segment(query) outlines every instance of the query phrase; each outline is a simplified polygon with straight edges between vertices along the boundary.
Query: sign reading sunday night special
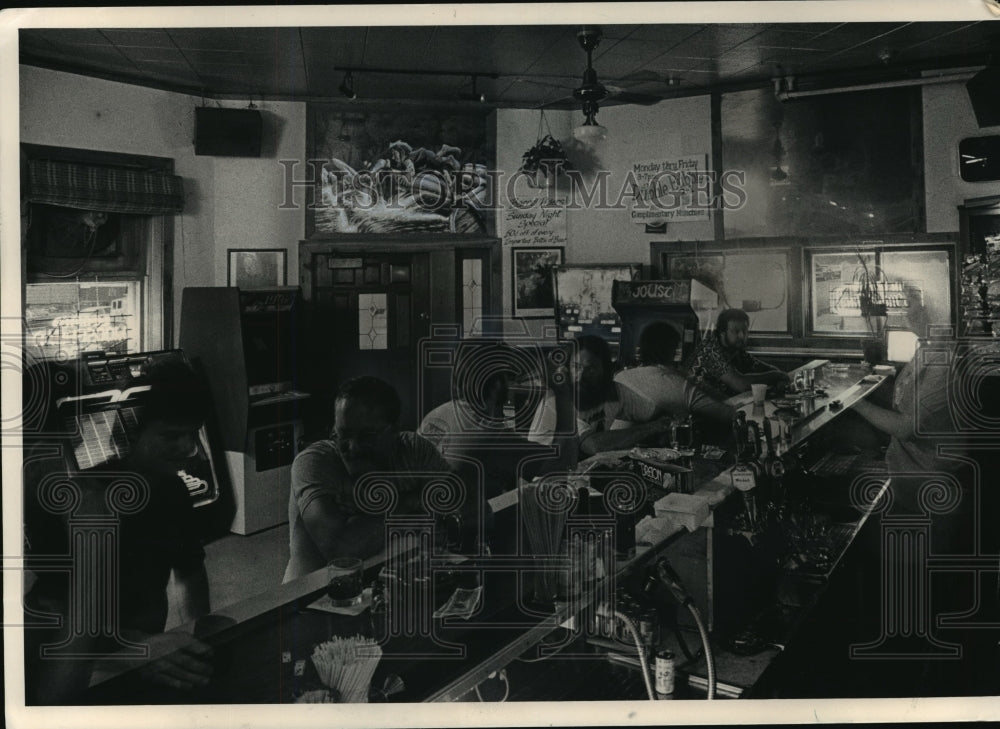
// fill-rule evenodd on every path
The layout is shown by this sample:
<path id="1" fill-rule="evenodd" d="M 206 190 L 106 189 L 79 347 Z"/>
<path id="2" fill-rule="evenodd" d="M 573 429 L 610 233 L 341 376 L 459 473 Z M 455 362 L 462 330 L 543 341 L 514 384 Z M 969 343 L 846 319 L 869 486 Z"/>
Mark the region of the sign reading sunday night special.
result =
<path id="1" fill-rule="evenodd" d="M 634 197 L 629 215 L 634 223 L 653 224 L 672 222 L 709 221 L 710 184 L 706 171 L 706 155 L 701 154 L 644 162 L 634 162 L 631 173 L 634 183 Z"/>
<path id="2" fill-rule="evenodd" d="M 542 206 L 546 198 L 542 193 L 531 206 L 525 209 L 508 205 L 503 211 L 503 242 L 505 246 L 564 246 L 567 240 L 567 226 L 565 200 L 556 200 L 557 206 Z"/>

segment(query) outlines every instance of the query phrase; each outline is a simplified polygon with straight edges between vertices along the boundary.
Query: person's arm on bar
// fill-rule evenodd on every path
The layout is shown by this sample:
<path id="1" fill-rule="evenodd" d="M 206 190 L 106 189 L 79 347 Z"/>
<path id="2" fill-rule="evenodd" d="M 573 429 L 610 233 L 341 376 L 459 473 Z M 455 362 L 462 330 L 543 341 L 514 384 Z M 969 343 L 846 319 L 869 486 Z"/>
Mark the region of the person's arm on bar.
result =
<path id="1" fill-rule="evenodd" d="M 188 566 L 175 566 L 173 572 L 178 609 L 182 623 L 190 622 L 210 612 L 209 585 L 206 569 L 204 563 L 200 561 L 197 565 Z"/>
<path id="2" fill-rule="evenodd" d="M 905 413 L 881 407 L 862 399 L 855 403 L 853 407 L 854 411 L 877 429 L 900 440 L 906 440 L 914 436 L 914 425 L 912 413 Z"/>
<path id="3" fill-rule="evenodd" d="M 697 418 L 723 424 L 731 423 L 737 411 L 730 405 L 712 396 L 702 388 L 689 382 L 685 385 L 685 400 L 688 412 Z"/>
<path id="4" fill-rule="evenodd" d="M 305 529 L 325 561 L 338 557 L 351 557 L 366 558 L 378 553 L 384 546 L 384 519 L 380 516 L 357 516 L 349 517 L 342 512 L 331 495 L 320 495 L 313 499 L 306 505 L 301 514 Z"/>
<path id="5" fill-rule="evenodd" d="M 728 387 L 738 392 L 750 391 L 752 384 L 767 384 L 768 386 L 789 383 L 789 378 L 787 374 L 775 368 L 762 372 L 741 373 L 733 369 L 718 378 Z"/>
<path id="6" fill-rule="evenodd" d="M 113 659 L 100 660 L 95 667 L 95 675 L 113 674 L 124 669 L 136 669 L 146 681 L 185 691 L 207 684 L 213 672 L 211 662 L 212 648 L 185 632 L 175 631 L 153 634 L 127 629 L 122 631 L 123 637 L 132 642 L 148 646 L 148 656 L 144 658 L 117 656 Z"/>
<path id="7" fill-rule="evenodd" d="M 615 450 L 625 450 L 670 431 L 672 423 L 672 416 L 663 416 L 648 422 L 613 430 L 606 430 L 593 433 L 582 440 L 580 444 L 581 451 L 588 456 L 603 452 Z"/>

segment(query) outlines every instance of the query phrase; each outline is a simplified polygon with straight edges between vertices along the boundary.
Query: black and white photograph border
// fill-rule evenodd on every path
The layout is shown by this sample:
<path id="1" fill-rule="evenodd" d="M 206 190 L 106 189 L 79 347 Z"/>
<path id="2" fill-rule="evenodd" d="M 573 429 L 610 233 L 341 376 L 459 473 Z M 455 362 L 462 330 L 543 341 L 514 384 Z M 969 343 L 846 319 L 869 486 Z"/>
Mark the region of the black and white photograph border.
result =
<path id="1" fill-rule="evenodd" d="M 857 722 L 995 721 L 1000 718 L 1000 697 L 739 701 L 608 702 L 545 702 L 521 705 L 497 703 L 321 705 L 279 705 L 43 707 L 24 705 L 24 627 L 32 618 L 23 610 L 24 573 L 22 523 L 22 390 L 23 270 L 18 191 L 20 175 L 19 148 L 26 124 L 11 102 L 0 119 L 0 215 L 5 223 L 0 230 L 2 377 L 3 572 L 4 598 L 3 651 L 6 725 L 13 727 L 236 727 L 540 726 L 718 724 L 779 724 Z M 255 7 L 15 9 L 0 12 L 0 98 L 25 100 L 26 89 L 20 85 L 18 31 L 25 28 L 128 29 L 172 27 L 206 28 L 335 25 L 400 25 L 402 19 L 415 28 L 432 25 L 688 23 L 737 24 L 772 22 L 899 22 L 992 21 L 997 17 L 993 0 L 854 2 L 847 0 L 813 0 L 809 2 L 725 2 L 533 4 L 479 5 Z M 192 238 L 209 231 L 184 229 L 192 223 L 181 214 L 176 224 L 173 266 L 180 268 L 206 263 L 186 258 Z M 212 255 L 218 286 L 226 282 L 226 248 L 223 228 Z M 242 169 L 238 162 L 218 161 L 216 175 L 231 175 L 235 187 Z M 179 146 L 192 144 L 184 129 L 163 131 Z M 100 140 L 106 146 L 130 147 L 128 138 Z M 104 102 L 97 98 L 87 113 L 105 114 Z M 304 230 L 302 210 L 292 230 Z M 288 256 L 294 272 L 297 255 Z M 71 147 L 77 140 L 61 141 Z M 234 221 L 219 220 L 222 227 Z"/>

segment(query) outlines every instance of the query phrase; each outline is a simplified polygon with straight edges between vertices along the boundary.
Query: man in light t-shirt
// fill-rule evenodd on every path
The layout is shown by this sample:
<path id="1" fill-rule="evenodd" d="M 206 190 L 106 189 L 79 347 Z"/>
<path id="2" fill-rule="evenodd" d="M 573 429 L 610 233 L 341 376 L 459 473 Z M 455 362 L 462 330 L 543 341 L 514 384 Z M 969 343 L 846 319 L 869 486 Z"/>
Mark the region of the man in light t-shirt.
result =
<path id="1" fill-rule="evenodd" d="M 566 434 L 543 445 L 556 445 L 555 452 L 515 432 L 503 411 L 508 401 L 510 378 L 519 374 L 516 366 L 522 362 L 508 345 L 500 343 L 483 342 L 463 348 L 453 375 L 457 397 L 434 408 L 422 420 L 417 432 L 434 446 L 457 472 L 481 474 L 487 499 L 516 487 L 519 479 L 572 468 L 576 462 L 575 445 Z M 554 386 L 554 416 L 557 409 L 563 421 L 555 431 L 564 434 L 572 431 L 573 406 L 570 388 Z"/>
<path id="2" fill-rule="evenodd" d="M 620 427 L 616 422 L 620 416 L 621 406 L 614 380 L 614 370 L 608 343 L 600 337 L 586 335 L 576 338 L 577 349 L 573 373 L 578 399 L 576 436 L 580 455 L 583 457 L 606 451 L 627 449 L 670 431 L 671 422 L 670 418 L 659 418 L 629 427 Z M 554 398 L 550 394 L 537 410 L 528 439 L 540 443 L 550 443 L 554 429 Z"/>
<path id="3" fill-rule="evenodd" d="M 335 401 L 335 422 L 330 438 L 312 444 L 298 455 L 293 464 L 289 507 L 290 559 L 283 579 L 287 582 L 323 567 L 334 557 L 372 557 L 385 547 L 384 515 L 372 513 L 357 502 L 356 485 L 359 479 L 371 472 L 399 474 L 393 481 L 398 500 L 394 511 L 398 513 L 420 513 L 422 488 L 431 474 L 449 473 L 452 469 L 433 446 L 415 433 L 397 431 L 400 402 L 395 390 L 387 383 L 375 377 L 358 377 L 347 382 L 340 388 Z"/>

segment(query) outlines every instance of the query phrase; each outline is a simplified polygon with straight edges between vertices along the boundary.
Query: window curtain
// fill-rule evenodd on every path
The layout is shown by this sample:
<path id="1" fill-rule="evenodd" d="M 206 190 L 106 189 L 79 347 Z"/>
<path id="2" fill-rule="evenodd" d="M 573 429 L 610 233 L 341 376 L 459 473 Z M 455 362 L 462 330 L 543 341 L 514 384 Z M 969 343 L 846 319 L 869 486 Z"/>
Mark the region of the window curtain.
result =
<path id="1" fill-rule="evenodd" d="M 181 177 L 160 172 L 42 160 L 33 160 L 28 163 L 27 198 L 29 202 L 96 211 L 155 215 L 177 213 L 183 211 L 183 186 Z"/>

